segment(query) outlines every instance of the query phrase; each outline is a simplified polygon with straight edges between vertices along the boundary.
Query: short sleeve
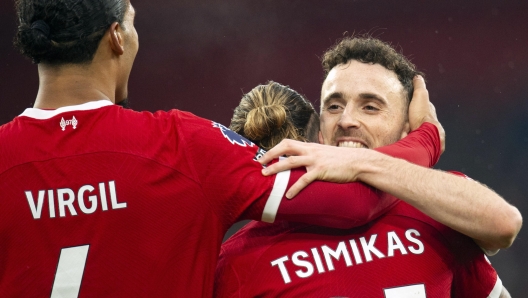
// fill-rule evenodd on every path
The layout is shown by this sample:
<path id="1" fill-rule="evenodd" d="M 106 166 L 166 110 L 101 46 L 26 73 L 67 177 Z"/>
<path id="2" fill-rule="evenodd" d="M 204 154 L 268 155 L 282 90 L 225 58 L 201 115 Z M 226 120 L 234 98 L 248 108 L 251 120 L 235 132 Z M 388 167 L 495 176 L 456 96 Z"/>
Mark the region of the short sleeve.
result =
<path id="1" fill-rule="evenodd" d="M 209 206 L 227 228 L 231 226 L 246 210 L 251 209 L 257 219 L 261 216 L 265 204 L 272 193 L 282 198 L 284 192 L 273 192 L 276 180 L 274 176 L 266 177 L 261 174 L 262 167 L 257 161 L 259 154 L 263 154 L 262 150 L 250 141 L 233 132 L 221 124 L 195 116 L 189 113 L 182 112 L 178 116 L 176 129 L 180 135 L 184 153 L 184 159 L 187 164 L 191 174 L 200 186 L 204 197 L 204 208 Z"/>

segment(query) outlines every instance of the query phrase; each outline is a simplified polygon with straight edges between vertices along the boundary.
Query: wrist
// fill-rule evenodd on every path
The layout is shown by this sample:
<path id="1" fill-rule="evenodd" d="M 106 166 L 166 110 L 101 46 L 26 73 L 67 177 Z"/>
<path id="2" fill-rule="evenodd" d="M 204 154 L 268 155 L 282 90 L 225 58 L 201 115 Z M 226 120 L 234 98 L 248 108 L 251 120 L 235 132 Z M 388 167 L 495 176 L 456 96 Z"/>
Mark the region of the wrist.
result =
<path id="1" fill-rule="evenodd" d="M 369 184 L 368 182 L 371 178 L 384 171 L 384 166 L 393 158 L 385 154 L 378 152 L 374 150 L 366 150 L 362 157 L 359 161 L 357 167 L 357 181 L 363 182 Z"/>

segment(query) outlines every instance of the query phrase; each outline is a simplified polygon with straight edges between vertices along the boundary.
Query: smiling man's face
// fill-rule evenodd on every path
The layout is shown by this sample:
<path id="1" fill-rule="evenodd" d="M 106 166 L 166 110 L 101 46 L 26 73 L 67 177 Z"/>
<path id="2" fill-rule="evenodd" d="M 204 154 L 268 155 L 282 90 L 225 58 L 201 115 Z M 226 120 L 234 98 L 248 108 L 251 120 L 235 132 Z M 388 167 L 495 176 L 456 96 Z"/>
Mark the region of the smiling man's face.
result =
<path id="1" fill-rule="evenodd" d="M 372 64 L 362 63 L 351 59 L 347 64 L 341 64 L 334 67 L 329 73 L 323 84 L 321 94 L 321 125 L 320 142 L 328 145 L 361 148 L 375 148 L 387 145 L 395 142 L 407 135 L 409 129 L 407 118 L 408 105 L 405 92 L 395 73 L 378 64 Z"/>

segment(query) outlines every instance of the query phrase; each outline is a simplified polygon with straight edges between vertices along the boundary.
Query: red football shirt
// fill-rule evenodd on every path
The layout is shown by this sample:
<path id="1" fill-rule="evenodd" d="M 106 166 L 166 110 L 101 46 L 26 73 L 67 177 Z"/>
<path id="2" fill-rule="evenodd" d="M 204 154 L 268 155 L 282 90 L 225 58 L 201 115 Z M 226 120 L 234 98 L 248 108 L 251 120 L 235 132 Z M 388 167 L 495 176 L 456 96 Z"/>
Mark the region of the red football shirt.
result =
<path id="1" fill-rule="evenodd" d="M 393 199 L 359 183 L 326 185 L 322 181 L 310 186 L 295 199 L 282 204 L 284 191 L 303 171 L 282 172 L 275 177 L 261 176 L 261 165 L 254 160 L 261 152 L 255 145 L 218 124 L 181 111 L 149 113 L 125 110 L 104 100 L 52 110 L 29 109 L 9 123 L 0 127 L 0 246 L 0 296 L 23 297 L 46 296 L 58 297 L 117 296 L 165 297 L 170 296 L 200 297 L 212 295 L 215 267 L 223 235 L 234 222 L 241 219 L 255 219 L 273 221 L 279 208 L 286 213 L 277 218 L 290 219 L 289 214 L 298 213 L 308 223 L 323 223 L 334 214 L 344 222 L 349 221 L 354 212 L 349 203 L 359 193 L 369 193 L 371 204 L 382 199 L 392 204 Z M 438 137 L 433 128 L 425 126 L 415 136 L 423 146 L 417 151 L 426 164 L 437 160 Z M 325 209 L 329 200 L 342 207 Z M 322 213 L 328 217 L 307 216 Z M 329 225 L 340 225 L 333 221 Z"/>
<path id="2" fill-rule="evenodd" d="M 366 297 L 395 298 L 425 298 L 446 297 L 498 298 L 502 289 L 502 284 L 495 271 L 483 253 L 472 240 L 438 223 L 404 202 L 400 202 L 383 216 L 364 226 L 348 230 L 329 229 L 310 225 L 281 222 L 273 225 L 257 222 L 251 222 L 225 242 L 222 247 L 215 279 L 215 297 Z"/>

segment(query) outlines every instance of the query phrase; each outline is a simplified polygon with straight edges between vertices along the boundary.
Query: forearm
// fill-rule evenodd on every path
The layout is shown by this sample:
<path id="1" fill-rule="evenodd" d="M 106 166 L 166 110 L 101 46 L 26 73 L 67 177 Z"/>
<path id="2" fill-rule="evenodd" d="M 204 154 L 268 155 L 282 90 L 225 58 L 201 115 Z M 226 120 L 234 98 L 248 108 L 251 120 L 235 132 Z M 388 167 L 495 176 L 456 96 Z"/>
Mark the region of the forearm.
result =
<path id="1" fill-rule="evenodd" d="M 439 222 L 475 239 L 481 247 L 490 250 L 509 247 L 518 233 L 522 223 L 522 219 L 518 210 L 509 204 L 495 192 L 478 182 L 437 170 L 429 169 L 411 164 L 405 161 L 389 157 L 372 151 L 368 159 L 363 160 L 358 179 L 363 182 L 391 194 L 412 205 Z"/>
<path id="2" fill-rule="evenodd" d="M 397 200 L 394 196 L 382 192 L 362 183 L 337 184 L 333 185 L 317 181 L 312 183 L 292 201 L 286 200 L 281 203 L 277 218 L 286 220 L 303 222 L 316 220 L 315 224 L 332 227 L 349 228 L 362 225 L 378 217 L 392 207 Z M 418 129 L 412 132 L 405 138 L 393 144 L 375 149 L 385 154 L 428 167 L 432 166 L 438 161 L 440 154 L 440 141 L 437 128 L 433 124 L 426 123 Z M 344 155 L 337 155 L 342 163 L 346 163 L 346 158 L 341 158 L 349 154 L 361 154 L 369 150 L 360 150 L 356 152 L 352 149 L 346 148 L 340 148 Z M 288 188 L 305 173 L 298 170 L 294 170 Z M 361 159 L 357 157 L 353 160 Z"/>
<path id="3" fill-rule="evenodd" d="M 391 195 L 380 191 L 365 184 L 357 182 L 340 184 L 320 181 L 314 181 L 304 189 L 292 200 L 282 199 L 276 216 L 276 220 L 283 220 L 300 222 L 335 228 L 347 229 L 363 225 L 376 218 L 394 206 L 399 200 Z M 291 178 L 288 187 L 304 173 L 302 170 L 296 169 L 291 171 Z"/>

